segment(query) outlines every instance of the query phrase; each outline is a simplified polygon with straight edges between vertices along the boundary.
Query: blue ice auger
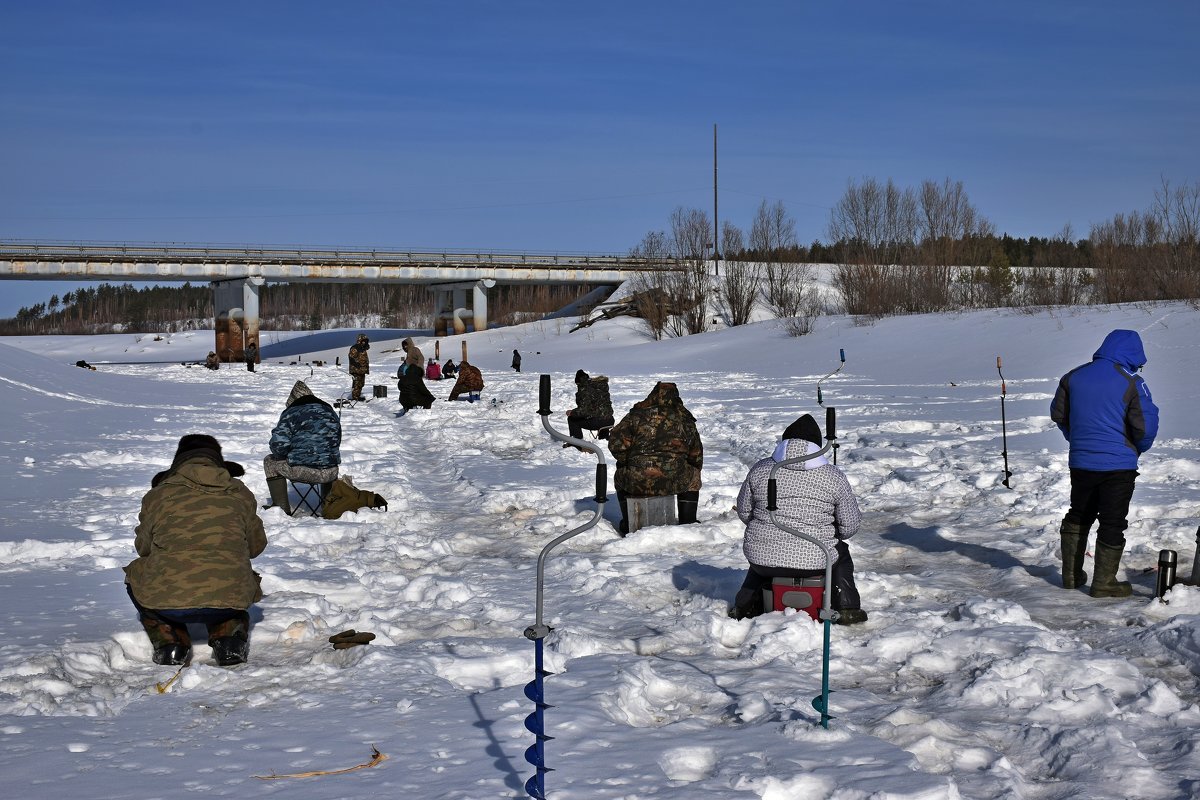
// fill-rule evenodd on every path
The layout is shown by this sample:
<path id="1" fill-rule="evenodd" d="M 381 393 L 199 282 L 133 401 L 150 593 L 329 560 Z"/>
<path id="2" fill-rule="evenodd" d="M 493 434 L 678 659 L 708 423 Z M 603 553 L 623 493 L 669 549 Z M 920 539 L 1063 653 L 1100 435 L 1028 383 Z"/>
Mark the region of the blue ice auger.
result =
<path id="1" fill-rule="evenodd" d="M 783 530 L 820 547 L 825 555 L 825 584 L 822 607 L 818 614 L 824 625 L 824 642 L 822 664 L 822 693 L 812 700 L 812 705 L 821 715 L 821 727 L 828 729 L 829 720 L 833 718 L 829 713 L 829 671 L 831 624 L 839 618 L 839 613 L 831 608 L 831 601 L 833 588 L 832 571 L 834 560 L 833 550 L 820 540 L 791 527 L 775 515 L 777 508 L 777 485 L 775 475 L 780 468 L 813 459 L 824 454 L 836 445 L 836 409 L 829 406 L 826 410 L 826 444 L 816 452 L 777 462 L 773 466 L 768 478 L 768 500 L 767 507 L 772 523 Z"/>
<path id="2" fill-rule="evenodd" d="M 823 398 L 821 388 L 821 383 L 841 371 L 845 364 L 846 359 L 844 349 L 839 349 L 840 361 L 839 365 L 835 370 L 821 378 L 817 383 L 817 401 L 819 406 L 823 406 Z"/>
<path id="3" fill-rule="evenodd" d="M 550 375 L 540 375 L 540 406 L 538 412 L 542 417 L 544 427 L 553 439 L 591 451 L 598 459 L 596 470 L 596 513 L 588 522 L 555 538 L 542 549 L 538 557 L 535 624 L 525 629 L 524 635 L 535 643 L 534 680 L 525 686 L 524 694 L 535 704 L 535 710 L 525 719 L 525 728 L 535 735 L 535 743 L 525 751 L 525 759 L 536 767 L 536 773 L 524 784 L 528 795 L 539 800 L 545 800 L 545 773 L 551 770 L 545 766 L 544 743 L 550 739 L 545 733 L 544 710 L 551 707 L 545 701 L 543 678 L 550 674 L 543 669 L 543 639 L 553 630 L 543 622 L 544 570 L 545 561 L 550 551 L 563 542 L 596 526 L 603 514 L 604 504 L 607 498 L 607 465 L 601 448 L 593 443 L 566 435 L 554 429 L 549 423 L 551 386 Z"/>

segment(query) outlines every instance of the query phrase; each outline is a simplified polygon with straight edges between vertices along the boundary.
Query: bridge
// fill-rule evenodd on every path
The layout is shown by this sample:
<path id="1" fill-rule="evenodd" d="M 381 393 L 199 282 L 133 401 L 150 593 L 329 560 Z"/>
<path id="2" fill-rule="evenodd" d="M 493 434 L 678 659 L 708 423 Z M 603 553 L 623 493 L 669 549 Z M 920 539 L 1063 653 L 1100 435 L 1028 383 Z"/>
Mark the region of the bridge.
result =
<path id="1" fill-rule="evenodd" d="M 244 346 L 258 342 L 260 287 L 267 282 L 353 282 L 427 285 L 434 294 L 435 335 L 467 332 L 467 316 L 475 330 L 487 329 L 487 289 L 499 284 L 585 284 L 599 286 L 619 284 L 636 273 L 663 264 L 638 258 L 582 253 L 530 253 L 451 251 L 420 252 L 379 249 L 327 249 L 159 243 L 103 243 L 0 240 L 0 279 L 39 280 L 208 281 L 213 289 L 217 351 L 224 360 L 240 360 Z"/>

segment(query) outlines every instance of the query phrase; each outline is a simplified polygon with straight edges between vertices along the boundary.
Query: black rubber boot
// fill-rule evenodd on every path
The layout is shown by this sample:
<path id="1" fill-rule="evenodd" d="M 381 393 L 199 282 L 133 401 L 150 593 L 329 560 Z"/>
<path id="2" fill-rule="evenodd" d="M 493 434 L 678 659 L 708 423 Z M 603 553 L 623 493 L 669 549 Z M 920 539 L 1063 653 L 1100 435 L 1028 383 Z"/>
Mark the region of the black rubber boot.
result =
<path id="1" fill-rule="evenodd" d="M 284 476 L 267 477 L 267 485 L 270 493 L 271 501 L 271 505 L 282 509 L 285 514 L 291 514 L 290 502 L 288 490 L 287 480 Z"/>
<path id="2" fill-rule="evenodd" d="M 1068 589 L 1074 589 L 1082 587 L 1087 581 L 1087 574 L 1082 570 L 1086 548 L 1087 534 L 1078 523 L 1064 519 L 1060 527 L 1060 537 L 1063 566 L 1062 571 L 1063 588 Z"/>
<path id="3" fill-rule="evenodd" d="M 154 664 L 165 665 L 182 665 L 187 663 L 191 655 L 191 647 L 184 644 L 175 644 L 171 645 L 166 645 L 156 648 L 153 657 Z"/>
<path id="4" fill-rule="evenodd" d="M 1089 595 L 1094 598 L 1115 597 L 1119 598 L 1132 596 L 1131 582 L 1116 580 L 1116 574 L 1123 551 L 1122 547 L 1113 547 L 1097 542 L 1095 557 L 1095 573 Z"/>
<path id="5" fill-rule="evenodd" d="M 220 666 L 230 666 L 245 663 L 248 657 L 248 641 L 243 637 L 237 636 L 219 637 L 210 643 L 216 663 Z"/>
<path id="6" fill-rule="evenodd" d="M 690 491 L 677 494 L 677 524 L 692 524 L 697 522 L 698 502 L 699 491 Z"/>

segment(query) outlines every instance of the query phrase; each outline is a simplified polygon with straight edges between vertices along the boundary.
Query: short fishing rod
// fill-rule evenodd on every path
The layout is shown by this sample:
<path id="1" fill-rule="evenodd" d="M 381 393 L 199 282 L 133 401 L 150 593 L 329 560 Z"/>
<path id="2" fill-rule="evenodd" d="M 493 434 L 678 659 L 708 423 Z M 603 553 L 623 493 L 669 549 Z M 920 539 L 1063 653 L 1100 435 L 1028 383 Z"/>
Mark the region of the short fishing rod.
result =
<path id="1" fill-rule="evenodd" d="M 996 362 L 997 368 L 1001 381 L 1001 411 L 1002 433 L 1002 451 L 1004 467 L 1004 474 L 1003 485 L 1007 488 L 1011 488 L 1009 481 L 1013 473 L 1009 470 L 1007 443 L 1005 406 L 1006 392 L 1006 382 L 1002 373 L 1002 366 L 1001 357 L 997 355 Z"/>

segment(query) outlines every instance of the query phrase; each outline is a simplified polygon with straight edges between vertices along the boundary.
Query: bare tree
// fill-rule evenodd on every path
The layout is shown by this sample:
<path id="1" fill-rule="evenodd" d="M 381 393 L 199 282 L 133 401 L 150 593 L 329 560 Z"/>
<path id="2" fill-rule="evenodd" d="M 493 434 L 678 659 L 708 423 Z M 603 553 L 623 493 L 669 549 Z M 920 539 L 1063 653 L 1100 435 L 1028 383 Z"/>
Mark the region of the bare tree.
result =
<path id="1" fill-rule="evenodd" d="M 749 263 L 743 259 L 745 244 L 743 232 L 734 224 L 726 221 L 722 224 L 721 252 L 725 255 L 720 281 L 720 295 L 726 307 L 728 324 L 732 326 L 742 325 L 749 322 L 760 287 L 761 281 L 760 273 Z"/>
<path id="2" fill-rule="evenodd" d="M 777 317 L 792 317 L 798 314 L 802 305 L 805 286 L 811 275 L 806 265 L 794 263 L 791 255 L 797 244 L 794 219 L 789 216 L 781 200 L 769 205 L 764 198 L 757 210 L 752 224 L 750 236 L 750 247 L 764 259 L 765 277 L 765 301 Z"/>
<path id="3" fill-rule="evenodd" d="M 669 296 L 671 277 L 668 267 L 670 256 L 666 233 L 659 231 L 650 231 L 643 238 L 641 242 L 630 251 L 630 256 L 646 262 L 644 270 L 636 274 L 630 282 L 639 317 L 645 322 L 654 340 L 662 339 L 671 311 Z"/>
<path id="4" fill-rule="evenodd" d="M 668 292 L 675 309 L 667 324 L 669 332 L 678 336 L 704 332 L 708 326 L 708 307 L 712 297 L 712 281 L 708 271 L 706 256 L 714 244 L 712 223 L 703 210 L 678 207 L 672 212 L 670 219 L 671 232 L 670 248 L 676 262 Z"/>

